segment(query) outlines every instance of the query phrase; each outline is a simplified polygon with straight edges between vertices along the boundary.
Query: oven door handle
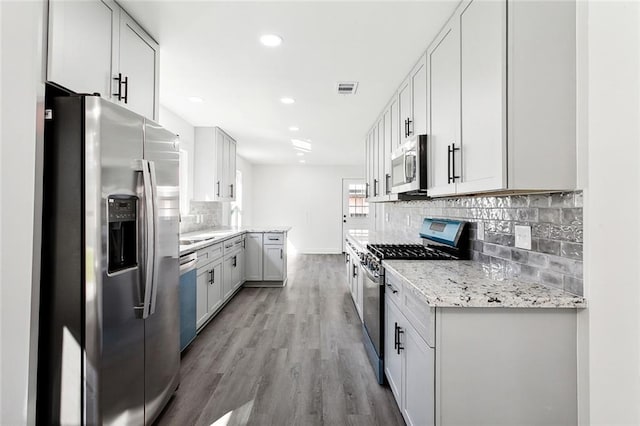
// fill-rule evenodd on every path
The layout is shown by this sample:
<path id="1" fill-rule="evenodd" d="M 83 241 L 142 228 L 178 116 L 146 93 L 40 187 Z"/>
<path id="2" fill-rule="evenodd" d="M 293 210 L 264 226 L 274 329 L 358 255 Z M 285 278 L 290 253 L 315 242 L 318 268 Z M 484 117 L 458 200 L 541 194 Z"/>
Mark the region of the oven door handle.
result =
<path id="1" fill-rule="evenodd" d="M 380 276 L 376 277 L 370 272 L 368 268 L 365 267 L 363 263 L 361 263 L 361 268 L 368 279 L 374 282 L 379 284 L 380 282 Z"/>

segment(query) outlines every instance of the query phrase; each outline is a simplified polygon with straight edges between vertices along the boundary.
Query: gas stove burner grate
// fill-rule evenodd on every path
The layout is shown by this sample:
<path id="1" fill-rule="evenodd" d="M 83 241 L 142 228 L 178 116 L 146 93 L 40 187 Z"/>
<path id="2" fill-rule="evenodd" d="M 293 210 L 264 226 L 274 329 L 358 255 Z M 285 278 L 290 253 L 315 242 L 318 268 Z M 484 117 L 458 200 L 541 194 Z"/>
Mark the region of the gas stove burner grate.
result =
<path id="1" fill-rule="evenodd" d="M 419 260 L 423 259 L 430 260 L 452 260 L 457 258 L 448 253 L 431 247 L 418 244 L 369 244 L 367 247 L 370 252 L 379 259 L 415 260 Z"/>

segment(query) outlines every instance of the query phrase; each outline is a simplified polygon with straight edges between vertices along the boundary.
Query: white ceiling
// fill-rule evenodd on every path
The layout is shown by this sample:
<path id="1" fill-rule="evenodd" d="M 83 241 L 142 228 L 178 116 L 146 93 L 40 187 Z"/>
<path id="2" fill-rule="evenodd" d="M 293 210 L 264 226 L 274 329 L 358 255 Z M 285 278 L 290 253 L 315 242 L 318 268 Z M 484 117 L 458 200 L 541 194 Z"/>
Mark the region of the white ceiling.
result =
<path id="1" fill-rule="evenodd" d="M 123 7 L 160 43 L 160 102 L 195 126 L 221 126 L 238 141 L 238 153 L 253 163 L 272 164 L 297 163 L 298 159 L 291 144 L 290 138 L 311 139 L 313 151 L 305 155 L 307 164 L 351 165 L 364 163 L 364 136 L 410 69 L 453 11 L 458 1 L 368 2 L 301 1 L 271 2 L 154 1 L 122 0 Z M 259 43 L 259 35 L 275 32 L 285 40 L 279 48 L 267 48 Z M 336 81 L 359 81 L 357 95 L 337 95 Z M 286 95 L 297 100 L 294 105 L 284 105 L 278 100 Z M 205 99 L 201 104 L 189 102 L 190 95 Z M 288 131 L 289 126 L 297 126 L 301 130 L 295 133 Z"/>

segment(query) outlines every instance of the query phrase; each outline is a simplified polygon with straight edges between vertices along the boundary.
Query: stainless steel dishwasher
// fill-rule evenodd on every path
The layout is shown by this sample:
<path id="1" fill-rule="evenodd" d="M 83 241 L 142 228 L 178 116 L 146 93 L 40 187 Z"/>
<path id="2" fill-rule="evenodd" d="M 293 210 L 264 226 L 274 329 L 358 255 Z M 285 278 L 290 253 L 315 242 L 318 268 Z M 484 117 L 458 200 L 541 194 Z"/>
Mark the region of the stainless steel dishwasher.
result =
<path id="1" fill-rule="evenodd" d="M 197 275 L 196 271 L 197 257 L 197 253 L 194 252 L 180 257 L 180 346 L 182 351 L 196 338 L 196 291 Z"/>

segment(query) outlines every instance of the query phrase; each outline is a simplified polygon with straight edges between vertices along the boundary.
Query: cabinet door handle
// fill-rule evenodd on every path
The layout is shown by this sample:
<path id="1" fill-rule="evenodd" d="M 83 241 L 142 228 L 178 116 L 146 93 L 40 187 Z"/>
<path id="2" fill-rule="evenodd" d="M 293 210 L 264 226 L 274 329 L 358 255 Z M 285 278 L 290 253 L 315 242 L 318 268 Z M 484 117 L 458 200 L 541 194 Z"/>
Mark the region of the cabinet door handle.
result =
<path id="1" fill-rule="evenodd" d="M 345 253 L 345 263 L 349 263 L 350 259 L 349 253 Z"/>
<path id="2" fill-rule="evenodd" d="M 408 135 L 408 119 L 405 119 L 404 124 L 404 137 L 406 138 Z"/>
<path id="3" fill-rule="evenodd" d="M 394 324 L 394 350 L 397 350 L 398 344 L 398 326 L 396 321 Z"/>
<path id="4" fill-rule="evenodd" d="M 217 194 L 216 194 L 219 198 L 220 196 L 220 182 L 218 179 L 217 184 Z"/>
<path id="5" fill-rule="evenodd" d="M 212 284 L 215 283 L 215 269 L 213 269 L 211 270 L 212 280 Z"/>
<path id="6" fill-rule="evenodd" d="M 365 198 L 369 198 L 369 183 L 367 182 L 365 186 Z"/>
<path id="7" fill-rule="evenodd" d="M 378 180 L 376 179 L 374 179 L 374 186 L 373 193 L 374 197 L 378 195 Z"/>
<path id="8" fill-rule="evenodd" d="M 232 266 L 235 268 L 237 265 L 237 256 L 234 256 L 233 258 L 233 262 Z"/>
<path id="9" fill-rule="evenodd" d="M 280 259 L 283 259 L 283 249 L 280 249 Z"/>
<path id="10" fill-rule="evenodd" d="M 357 264 L 353 264 L 353 270 L 352 274 L 354 278 L 355 277 L 357 276 Z"/>
<path id="11" fill-rule="evenodd" d="M 209 284 L 213 284 L 214 279 L 213 278 L 213 269 L 209 271 L 210 278 L 209 280 Z"/>
<path id="12" fill-rule="evenodd" d="M 387 288 L 388 286 L 391 290 L 393 294 L 397 294 L 398 292 L 399 291 L 395 289 L 391 284 L 387 284 Z"/>
<path id="13" fill-rule="evenodd" d="M 234 190 L 234 185 L 232 184 L 230 184 L 230 197 L 233 198 L 234 194 L 233 196 Z"/>
<path id="14" fill-rule="evenodd" d="M 117 81 L 118 92 L 113 94 L 113 96 L 117 96 L 117 100 L 120 101 L 122 100 L 122 81 L 123 81 L 122 77 L 122 73 L 118 73 L 118 76 L 113 78 L 113 80 Z"/>
<path id="15" fill-rule="evenodd" d="M 455 174 L 455 152 L 460 150 L 460 148 L 456 148 L 453 142 L 448 148 L 448 172 L 449 176 L 448 179 L 448 183 L 455 183 L 455 180 L 460 178 L 460 176 Z"/>
<path id="16" fill-rule="evenodd" d="M 390 186 L 391 176 L 390 174 L 385 174 L 385 194 L 390 194 L 391 192 Z"/>
<path id="17" fill-rule="evenodd" d="M 401 343 L 401 334 L 405 333 L 404 332 L 401 327 L 397 327 L 397 348 L 396 346 L 397 354 L 399 355 L 401 350 L 405 349 L 404 348 Z"/>
<path id="18" fill-rule="evenodd" d="M 124 85 L 124 95 L 122 98 L 127 105 L 128 101 L 128 76 L 125 76 L 123 83 Z"/>
<path id="19" fill-rule="evenodd" d="M 413 134 L 413 130 L 411 128 L 411 124 L 414 122 L 409 118 L 407 118 L 407 136 L 409 136 Z"/>

